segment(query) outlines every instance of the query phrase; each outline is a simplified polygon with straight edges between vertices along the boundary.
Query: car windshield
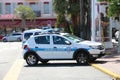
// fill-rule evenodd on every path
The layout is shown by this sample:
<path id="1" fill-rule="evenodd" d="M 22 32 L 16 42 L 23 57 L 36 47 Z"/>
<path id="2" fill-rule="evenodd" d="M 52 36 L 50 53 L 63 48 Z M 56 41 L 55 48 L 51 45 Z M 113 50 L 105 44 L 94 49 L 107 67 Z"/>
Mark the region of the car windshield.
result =
<path id="1" fill-rule="evenodd" d="M 63 35 L 68 38 L 69 38 L 69 39 L 74 41 L 75 42 L 79 43 L 79 42 L 83 41 L 83 39 L 76 36 L 75 35 L 67 34 L 68 35 Z"/>

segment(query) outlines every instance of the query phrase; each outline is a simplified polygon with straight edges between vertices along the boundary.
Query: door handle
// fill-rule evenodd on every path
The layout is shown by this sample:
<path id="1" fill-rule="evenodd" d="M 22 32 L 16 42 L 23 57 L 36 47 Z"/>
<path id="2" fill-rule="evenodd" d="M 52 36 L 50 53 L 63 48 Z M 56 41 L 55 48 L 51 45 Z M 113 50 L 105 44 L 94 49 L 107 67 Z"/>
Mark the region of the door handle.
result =
<path id="1" fill-rule="evenodd" d="M 58 47 L 54 47 L 52 48 L 56 48 Z"/>
<path id="2" fill-rule="evenodd" d="M 35 48 L 38 48 L 36 45 Z"/>

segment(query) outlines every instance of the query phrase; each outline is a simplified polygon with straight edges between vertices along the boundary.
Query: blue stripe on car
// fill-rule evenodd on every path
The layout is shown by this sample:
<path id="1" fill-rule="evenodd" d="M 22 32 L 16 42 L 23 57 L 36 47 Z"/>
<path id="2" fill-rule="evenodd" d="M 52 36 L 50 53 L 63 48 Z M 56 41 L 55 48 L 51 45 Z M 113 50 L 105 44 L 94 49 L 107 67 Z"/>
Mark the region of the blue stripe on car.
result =
<path id="1" fill-rule="evenodd" d="M 30 48 L 30 50 L 35 51 L 75 51 L 79 48 L 54 48 L 56 49 L 52 48 Z M 86 48 L 86 50 L 89 50 L 91 48 Z M 25 50 L 27 50 L 26 48 Z"/>

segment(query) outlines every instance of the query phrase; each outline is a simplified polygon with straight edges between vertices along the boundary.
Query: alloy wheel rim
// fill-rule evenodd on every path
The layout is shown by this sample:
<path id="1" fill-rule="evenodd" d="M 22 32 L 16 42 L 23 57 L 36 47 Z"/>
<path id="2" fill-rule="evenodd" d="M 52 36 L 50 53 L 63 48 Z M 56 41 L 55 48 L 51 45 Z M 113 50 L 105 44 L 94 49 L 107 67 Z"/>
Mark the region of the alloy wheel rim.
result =
<path id="1" fill-rule="evenodd" d="M 78 62 L 82 63 L 86 63 L 87 62 L 87 58 L 85 54 L 80 54 L 78 57 Z"/>
<path id="2" fill-rule="evenodd" d="M 33 55 L 29 55 L 27 59 L 27 61 L 30 65 L 34 65 L 36 62 L 37 61 L 35 56 Z"/>

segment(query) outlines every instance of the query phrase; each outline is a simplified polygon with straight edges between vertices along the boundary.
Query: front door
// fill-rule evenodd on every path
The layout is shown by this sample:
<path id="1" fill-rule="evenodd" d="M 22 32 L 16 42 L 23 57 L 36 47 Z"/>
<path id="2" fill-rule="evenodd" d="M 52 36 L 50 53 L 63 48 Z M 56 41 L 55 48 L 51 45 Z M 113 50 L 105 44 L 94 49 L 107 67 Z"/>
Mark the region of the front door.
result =
<path id="1" fill-rule="evenodd" d="M 72 45 L 73 44 L 67 44 L 67 41 L 69 43 L 71 42 L 66 39 L 60 36 L 58 36 L 54 35 L 53 38 L 53 47 L 54 55 L 54 59 L 71 59 L 73 54 L 72 53 L 71 49 Z"/>

